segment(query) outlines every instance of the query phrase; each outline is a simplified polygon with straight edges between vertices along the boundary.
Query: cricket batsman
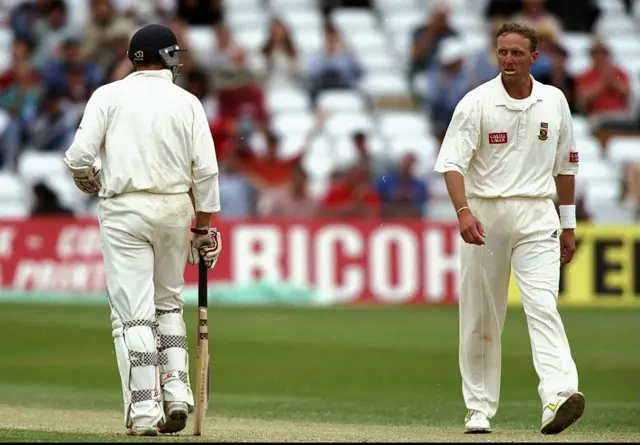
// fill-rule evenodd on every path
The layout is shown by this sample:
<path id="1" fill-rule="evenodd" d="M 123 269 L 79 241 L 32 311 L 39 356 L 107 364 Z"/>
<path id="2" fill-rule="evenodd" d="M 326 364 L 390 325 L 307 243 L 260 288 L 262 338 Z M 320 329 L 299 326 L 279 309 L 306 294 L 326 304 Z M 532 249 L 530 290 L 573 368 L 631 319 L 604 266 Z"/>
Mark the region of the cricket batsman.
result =
<path id="1" fill-rule="evenodd" d="M 461 283 L 459 307 L 460 339 L 459 357 L 463 395 L 467 410 L 465 430 L 470 433 L 491 433 L 490 420 L 496 413 L 499 401 L 501 374 L 501 336 L 505 320 L 511 266 L 514 271 L 527 319 L 535 371 L 539 379 L 538 391 L 542 402 L 542 434 L 559 434 L 581 417 L 585 406 L 585 398 L 578 390 L 577 370 L 557 307 L 561 263 L 569 263 L 575 250 L 576 215 L 574 201 L 574 183 L 578 168 L 578 154 L 575 143 L 571 115 L 567 101 L 560 89 L 537 82 L 530 74 L 530 68 L 536 62 L 538 37 L 534 29 L 515 23 L 502 25 L 497 34 L 497 58 L 500 74 L 467 94 L 458 104 L 446 133 L 434 170 L 443 174 L 458 217 L 460 234 L 464 242 L 461 248 Z M 556 192 L 559 202 L 559 219 L 552 199 Z"/>
<path id="2" fill-rule="evenodd" d="M 71 146 L 63 157 L 79 189 L 88 194 L 98 193 L 100 233 L 111 313 L 112 332 L 124 399 L 124 423 L 129 435 L 155 436 L 159 433 L 175 433 L 185 428 L 188 414 L 193 411 L 194 399 L 189 383 L 187 341 L 183 312 L 184 271 L 186 262 L 198 264 L 202 259 L 210 269 L 215 265 L 221 250 L 220 235 L 210 227 L 213 213 L 220 211 L 217 160 L 211 135 L 203 107 L 196 97 L 174 84 L 180 68 L 179 57 L 180 48 L 173 32 L 167 27 L 154 24 L 139 29 L 131 38 L 127 54 L 136 70 L 124 79 L 99 87 L 89 100 Z M 99 155 L 101 168 L 95 167 Z M 195 210 L 190 195 L 194 198 Z"/>

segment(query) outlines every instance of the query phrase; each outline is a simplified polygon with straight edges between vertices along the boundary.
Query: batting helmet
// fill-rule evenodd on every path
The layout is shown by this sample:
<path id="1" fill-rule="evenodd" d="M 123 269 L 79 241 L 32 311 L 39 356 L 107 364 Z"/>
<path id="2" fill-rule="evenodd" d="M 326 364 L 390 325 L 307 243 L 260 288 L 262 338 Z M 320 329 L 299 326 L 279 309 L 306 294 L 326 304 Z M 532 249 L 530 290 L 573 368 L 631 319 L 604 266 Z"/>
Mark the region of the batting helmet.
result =
<path id="1" fill-rule="evenodd" d="M 155 63 L 160 63 L 173 72 L 173 80 L 178 76 L 181 65 L 179 61 L 178 53 L 186 50 L 179 47 L 176 36 L 171 29 L 165 26 L 157 24 L 151 24 L 143 27 L 134 33 L 130 41 L 128 51 L 128 57 L 134 66 L 147 65 Z"/>

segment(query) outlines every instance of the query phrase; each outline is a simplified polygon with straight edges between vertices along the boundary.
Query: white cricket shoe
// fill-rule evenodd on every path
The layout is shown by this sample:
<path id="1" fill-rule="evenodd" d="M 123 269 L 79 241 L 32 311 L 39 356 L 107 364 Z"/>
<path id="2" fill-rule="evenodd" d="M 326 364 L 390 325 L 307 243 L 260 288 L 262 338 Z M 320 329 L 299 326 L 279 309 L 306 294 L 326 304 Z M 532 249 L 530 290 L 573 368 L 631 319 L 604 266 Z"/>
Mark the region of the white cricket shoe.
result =
<path id="1" fill-rule="evenodd" d="M 134 426 L 126 430 L 127 435 L 132 436 L 158 436 L 158 428 L 154 426 Z"/>
<path id="2" fill-rule="evenodd" d="M 468 410 L 467 414 L 465 417 L 465 433 L 474 434 L 491 433 L 491 429 L 489 420 L 487 416 L 483 413 L 477 410 Z"/>
<path id="3" fill-rule="evenodd" d="M 546 435 L 557 434 L 563 431 L 578 420 L 582 416 L 585 406 L 585 399 L 582 393 L 578 392 L 568 392 L 564 393 L 560 393 L 556 399 L 543 408 L 542 419 L 541 433 Z"/>
<path id="4" fill-rule="evenodd" d="M 165 413 L 166 421 L 159 429 L 160 434 L 168 434 L 180 432 L 186 427 L 188 414 L 188 404 L 185 402 L 172 401 L 174 402 L 165 402 Z"/>

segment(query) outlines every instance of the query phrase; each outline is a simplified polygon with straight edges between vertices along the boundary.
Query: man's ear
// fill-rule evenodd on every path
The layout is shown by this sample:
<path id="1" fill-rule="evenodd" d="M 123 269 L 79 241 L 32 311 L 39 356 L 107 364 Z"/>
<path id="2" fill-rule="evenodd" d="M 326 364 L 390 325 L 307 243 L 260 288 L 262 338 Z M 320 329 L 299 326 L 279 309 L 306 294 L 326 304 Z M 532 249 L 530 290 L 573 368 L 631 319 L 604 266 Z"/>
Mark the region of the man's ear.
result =
<path id="1" fill-rule="evenodd" d="M 537 61 L 539 54 L 537 51 L 534 51 L 531 55 L 531 65 L 534 65 Z"/>

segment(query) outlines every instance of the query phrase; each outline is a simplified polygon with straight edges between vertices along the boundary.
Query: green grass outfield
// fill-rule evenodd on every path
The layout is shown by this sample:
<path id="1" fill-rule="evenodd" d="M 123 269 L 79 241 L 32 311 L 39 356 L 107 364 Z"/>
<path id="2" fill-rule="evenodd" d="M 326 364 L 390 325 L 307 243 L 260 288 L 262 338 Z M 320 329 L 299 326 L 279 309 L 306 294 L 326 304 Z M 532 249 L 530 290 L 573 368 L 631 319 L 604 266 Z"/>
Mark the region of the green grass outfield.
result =
<path id="1" fill-rule="evenodd" d="M 580 375 L 580 386 L 587 399 L 586 413 L 578 424 L 552 439 L 539 435 L 540 408 L 525 319 L 521 308 L 510 309 L 503 338 L 503 377 L 501 405 L 493 421 L 494 435 L 477 437 L 462 434 L 464 412 L 457 358 L 457 311 L 456 307 L 350 308 L 210 308 L 212 368 L 212 396 L 202 441 L 285 441 L 306 440 L 351 441 L 445 441 L 486 440 L 640 441 L 640 309 L 561 309 Z M 107 307 L 91 307 L 0 304 L 0 441 L 120 441 L 130 439 L 123 435 L 120 389 Z M 189 327 L 192 382 L 195 369 L 195 308 L 187 308 L 186 320 Z M 191 422 L 180 440 L 191 440 Z"/>

